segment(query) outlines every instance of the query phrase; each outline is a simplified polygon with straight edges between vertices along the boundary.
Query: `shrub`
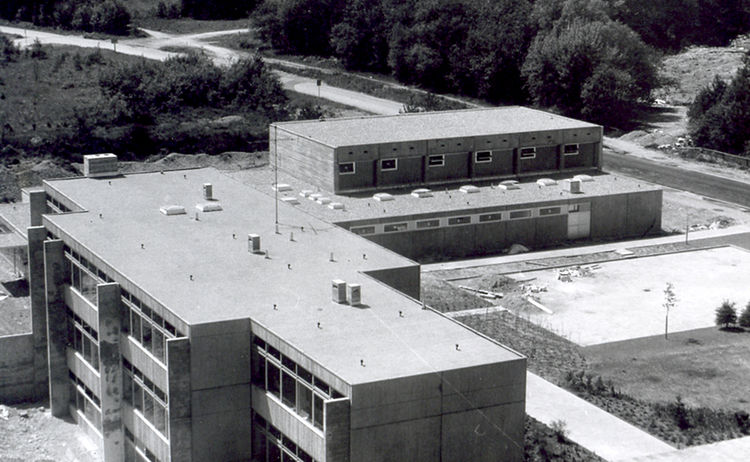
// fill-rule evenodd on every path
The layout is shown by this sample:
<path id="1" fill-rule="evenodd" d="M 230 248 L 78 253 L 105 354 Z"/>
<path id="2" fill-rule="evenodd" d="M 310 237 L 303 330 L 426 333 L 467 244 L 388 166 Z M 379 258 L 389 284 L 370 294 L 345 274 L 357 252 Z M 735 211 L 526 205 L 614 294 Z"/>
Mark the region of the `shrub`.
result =
<path id="1" fill-rule="evenodd" d="M 749 301 L 739 317 L 738 322 L 739 325 L 744 328 L 750 328 L 750 303 Z"/>
<path id="2" fill-rule="evenodd" d="M 4 63 L 11 62 L 16 60 L 20 54 L 20 50 L 11 40 L 4 36 L 0 36 L 0 65 Z"/>
<path id="3" fill-rule="evenodd" d="M 722 325 L 726 328 L 728 328 L 730 324 L 734 324 L 737 322 L 737 318 L 735 306 L 735 303 L 727 300 L 724 300 L 720 306 L 716 310 L 716 315 L 715 322 L 717 326 L 722 326 Z"/>
<path id="4" fill-rule="evenodd" d="M 551 428 L 558 442 L 565 442 L 567 437 L 568 431 L 566 422 L 563 420 L 555 420 L 550 424 L 550 428 Z"/>

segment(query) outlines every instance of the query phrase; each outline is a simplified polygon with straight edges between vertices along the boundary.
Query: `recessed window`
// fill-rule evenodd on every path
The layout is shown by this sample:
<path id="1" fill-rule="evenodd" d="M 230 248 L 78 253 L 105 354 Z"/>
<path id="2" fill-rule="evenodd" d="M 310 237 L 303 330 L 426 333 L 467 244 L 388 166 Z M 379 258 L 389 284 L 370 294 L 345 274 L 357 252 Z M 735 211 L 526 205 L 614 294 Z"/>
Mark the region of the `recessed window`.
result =
<path id="1" fill-rule="evenodd" d="M 519 210 L 515 211 L 511 211 L 509 214 L 509 218 L 512 219 L 528 218 L 531 217 L 531 210 Z"/>
<path id="2" fill-rule="evenodd" d="M 539 215 L 542 216 L 554 215 L 558 215 L 562 212 L 560 207 L 549 207 L 547 208 L 540 208 L 539 211 Z"/>
<path id="3" fill-rule="evenodd" d="M 434 228 L 439 227 L 439 220 L 437 219 L 433 219 L 431 220 L 417 221 L 416 224 L 417 229 Z"/>
<path id="4" fill-rule="evenodd" d="M 344 163 L 339 163 L 338 166 L 339 174 L 354 174 L 355 172 L 355 163 L 353 162 L 348 162 Z"/>
<path id="5" fill-rule="evenodd" d="M 482 222 L 501 221 L 502 219 L 502 213 L 497 212 L 499 213 L 484 214 L 479 216 L 479 221 Z"/>
<path id="6" fill-rule="evenodd" d="M 575 155 L 579 154 L 579 144 L 565 144 L 563 148 L 563 151 L 564 155 Z"/>
<path id="7" fill-rule="evenodd" d="M 373 226 L 365 226 L 361 227 L 353 227 L 349 230 L 353 233 L 359 235 L 365 235 L 374 234 L 375 232 L 375 227 Z"/>
<path id="8" fill-rule="evenodd" d="M 572 213 L 579 212 L 580 210 L 580 204 L 570 204 L 568 208 L 568 212 Z"/>
<path id="9" fill-rule="evenodd" d="M 471 222 L 471 218 L 468 216 L 462 216 L 464 217 L 459 217 L 449 218 L 448 223 L 450 225 L 455 225 L 468 224 Z"/>
<path id="10" fill-rule="evenodd" d="M 384 232 L 395 232 L 406 231 L 407 229 L 407 223 L 396 223 L 392 224 L 386 224 L 384 227 Z"/>
<path id="11" fill-rule="evenodd" d="M 491 151 L 477 151 L 479 152 L 475 152 L 474 157 L 475 163 L 488 163 L 492 161 L 492 155 Z"/>
<path id="12" fill-rule="evenodd" d="M 380 162 L 380 167 L 381 171 L 392 171 L 397 170 L 398 166 L 398 160 L 396 159 L 382 159 Z"/>
<path id="13" fill-rule="evenodd" d="M 536 148 L 534 147 L 525 147 L 520 149 L 520 158 L 523 159 L 530 159 L 535 158 L 536 154 Z"/>
<path id="14" fill-rule="evenodd" d="M 432 156 L 428 156 L 428 167 L 441 167 L 445 165 L 445 156 L 443 155 L 430 155 Z"/>

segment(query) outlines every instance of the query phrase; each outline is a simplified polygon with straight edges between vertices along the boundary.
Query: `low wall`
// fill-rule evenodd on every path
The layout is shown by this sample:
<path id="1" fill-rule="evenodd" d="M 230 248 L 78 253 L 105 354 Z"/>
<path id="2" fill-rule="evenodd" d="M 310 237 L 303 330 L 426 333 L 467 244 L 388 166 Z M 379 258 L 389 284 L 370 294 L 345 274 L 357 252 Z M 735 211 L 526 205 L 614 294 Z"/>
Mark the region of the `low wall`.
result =
<path id="1" fill-rule="evenodd" d="M 8 404 L 30 400 L 34 398 L 34 344 L 32 332 L 18 335 L 0 336 L 0 403 Z"/>

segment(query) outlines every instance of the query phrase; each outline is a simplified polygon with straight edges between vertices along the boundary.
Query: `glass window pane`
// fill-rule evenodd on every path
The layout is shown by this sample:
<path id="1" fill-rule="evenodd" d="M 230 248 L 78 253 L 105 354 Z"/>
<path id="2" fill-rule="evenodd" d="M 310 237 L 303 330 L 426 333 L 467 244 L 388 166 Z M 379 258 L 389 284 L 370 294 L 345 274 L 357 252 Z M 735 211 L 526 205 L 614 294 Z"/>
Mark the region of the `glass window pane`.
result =
<path id="1" fill-rule="evenodd" d="M 94 369 L 98 371 L 99 369 L 99 349 L 97 344 L 89 340 L 89 341 L 91 345 L 91 364 L 94 368 Z"/>
<path id="2" fill-rule="evenodd" d="M 143 396 L 144 400 L 144 409 L 143 413 L 148 420 L 153 423 L 154 421 L 154 400 L 152 396 L 148 393 L 144 392 Z"/>
<path id="3" fill-rule="evenodd" d="M 132 405 L 133 403 L 133 392 L 132 388 L 133 386 L 132 377 L 127 373 L 123 373 L 123 399 Z"/>
<path id="4" fill-rule="evenodd" d="M 155 426 L 162 434 L 166 434 L 166 412 L 164 407 L 159 404 L 155 404 L 154 411 L 154 420 L 153 422 Z"/>
<path id="5" fill-rule="evenodd" d="M 310 384 L 312 384 L 312 374 L 308 371 L 302 367 L 298 366 L 298 374 L 301 379 L 306 382 Z"/>
<path id="6" fill-rule="evenodd" d="M 153 344 L 153 353 L 160 361 L 165 362 L 165 339 L 163 333 L 157 329 L 153 329 L 153 336 L 152 340 Z"/>
<path id="7" fill-rule="evenodd" d="M 294 377 L 286 372 L 283 372 L 282 397 L 282 402 L 288 406 L 294 408 L 296 403 L 296 381 Z"/>
<path id="8" fill-rule="evenodd" d="M 133 393 L 133 405 L 136 410 L 143 411 L 143 391 L 140 384 L 134 382 Z"/>
<path id="9" fill-rule="evenodd" d="M 141 319 L 139 314 L 132 310 L 131 311 L 131 334 L 137 341 L 141 342 Z"/>
<path id="10" fill-rule="evenodd" d="M 271 462 L 281 462 L 281 449 L 272 442 L 269 442 L 268 461 Z"/>
<path id="11" fill-rule="evenodd" d="M 142 333 L 142 340 L 141 342 L 145 349 L 152 352 L 152 336 L 151 325 L 149 321 L 144 318 L 142 322 L 142 327 L 141 325 Z"/>
<path id="12" fill-rule="evenodd" d="M 320 429 L 324 428 L 323 427 L 323 400 L 319 395 L 314 395 L 314 426 Z"/>
<path id="13" fill-rule="evenodd" d="M 298 383 L 297 388 L 297 399 L 298 397 L 297 413 L 305 419 L 310 420 L 312 413 L 312 390 L 301 383 Z"/>
<path id="14" fill-rule="evenodd" d="M 268 391 L 272 393 L 275 397 L 280 397 L 280 373 L 279 368 L 274 364 L 268 361 L 267 366 L 268 368 L 267 375 L 268 373 L 267 386 Z"/>

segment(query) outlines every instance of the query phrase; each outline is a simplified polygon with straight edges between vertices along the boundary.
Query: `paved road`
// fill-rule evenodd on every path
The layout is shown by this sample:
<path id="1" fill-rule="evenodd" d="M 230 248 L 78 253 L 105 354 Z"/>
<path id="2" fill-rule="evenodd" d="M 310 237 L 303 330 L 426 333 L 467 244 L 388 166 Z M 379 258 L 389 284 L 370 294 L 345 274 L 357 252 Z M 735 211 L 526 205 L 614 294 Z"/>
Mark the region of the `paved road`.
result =
<path id="1" fill-rule="evenodd" d="M 604 170 L 642 179 L 651 182 L 736 204 L 746 207 L 750 207 L 750 184 L 716 176 L 667 166 L 660 163 L 637 157 L 613 153 L 605 151 L 603 155 L 603 166 Z"/>

